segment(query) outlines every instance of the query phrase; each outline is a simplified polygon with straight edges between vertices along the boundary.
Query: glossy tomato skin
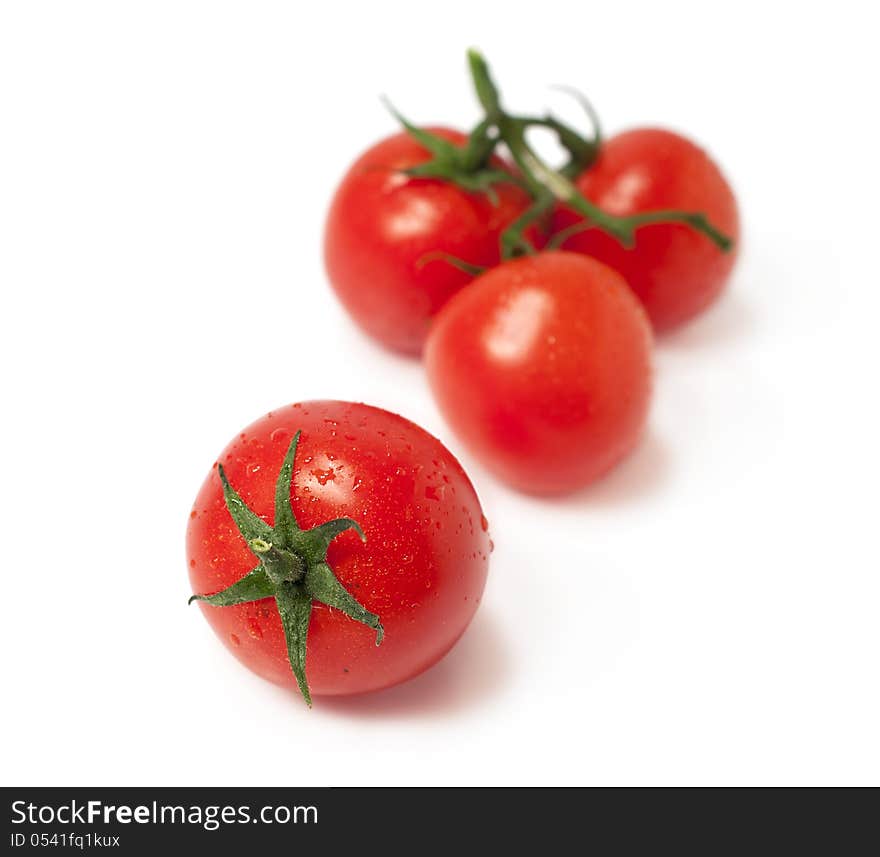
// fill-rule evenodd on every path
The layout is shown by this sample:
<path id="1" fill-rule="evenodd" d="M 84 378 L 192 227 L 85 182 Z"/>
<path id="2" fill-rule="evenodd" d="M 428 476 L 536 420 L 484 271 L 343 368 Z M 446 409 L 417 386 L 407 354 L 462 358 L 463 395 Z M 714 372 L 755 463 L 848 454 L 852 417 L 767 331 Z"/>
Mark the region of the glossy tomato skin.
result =
<path id="1" fill-rule="evenodd" d="M 644 311 L 620 275 L 600 262 L 578 254 L 556 251 L 509 261 L 480 276 L 471 287 L 453 298 L 437 318 L 426 345 L 426 368 L 437 403 L 454 430 L 485 466 L 518 489 L 535 494 L 557 494 L 577 490 L 605 473 L 634 447 L 643 429 L 651 395 L 651 328 Z"/>
<path id="2" fill-rule="evenodd" d="M 673 209 L 703 212 L 716 227 L 736 242 L 733 249 L 724 253 L 703 235 L 682 224 L 657 224 L 641 227 L 636 233 L 635 245 L 629 250 L 606 234 L 594 229 L 574 236 L 565 242 L 563 248 L 593 256 L 621 273 L 642 301 L 656 331 L 668 330 L 699 314 L 721 294 L 735 264 L 740 234 L 738 208 L 732 189 L 716 164 L 701 148 L 679 134 L 659 129 L 636 129 L 605 140 L 598 161 L 575 182 L 582 195 L 612 214 L 624 216 L 652 210 Z M 557 232 L 580 219 L 578 214 L 564 207 L 556 208 L 552 231 Z"/>
<path id="3" fill-rule="evenodd" d="M 297 429 L 302 431 L 295 462 L 291 504 L 303 530 L 337 517 L 350 516 L 360 523 L 367 538 L 364 544 L 349 530 L 331 543 L 327 559 L 339 580 L 366 609 L 379 615 L 385 629 L 385 640 L 377 648 L 374 631 L 319 603 L 313 605 L 307 645 L 306 673 L 313 695 L 355 694 L 387 687 L 415 676 L 442 658 L 465 630 L 479 604 L 486 578 L 490 548 L 487 527 L 476 493 L 460 465 L 438 440 L 402 417 L 366 405 L 332 401 L 313 401 L 288 406 L 270 413 L 248 426 L 224 449 L 219 458 L 230 481 L 251 509 L 272 524 L 274 485 L 286 451 Z M 198 494 L 188 523 L 187 546 L 190 579 L 194 593 L 213 593 L 233 584 L 257 564 L 228 514 L 215 464 Z M 200 606 L 210 625 L 229 649 L 244 665 L 267 680 L 295 688 L 281 623 L 273 599 L 229 607 Z"/>
<path id="4" fill-rule="evenodd" d="M 325 227 L 324 250 L 325 265 L 332 287 L 352 317 L 365 331 L 391 349 L 419 355 L 432 318 L 452 295 L 471 282 L 472 277 L 440 259 L 419 265 L 426 255 L 440 251 L 481 267 L 497 264 L 500 258 L 499 241 L 501 232 L 529 206 L 529 196 L 514 184 L 496 184 L 496 203 L 485 193 L 468 192 L 446 181 L 406 177 L 402 171 L 431 159 L 429 152 L 404 132 L 385 139 L 368 150 L 349 168 L 332 200 Z M 467 136 L 448 128 L 431 128 L 434 133 L 462 146 Z M 543 239 L 536 229 L 526 234 L 538 244 Z M 505 168 L 500 159 L 494 165 Z"/>

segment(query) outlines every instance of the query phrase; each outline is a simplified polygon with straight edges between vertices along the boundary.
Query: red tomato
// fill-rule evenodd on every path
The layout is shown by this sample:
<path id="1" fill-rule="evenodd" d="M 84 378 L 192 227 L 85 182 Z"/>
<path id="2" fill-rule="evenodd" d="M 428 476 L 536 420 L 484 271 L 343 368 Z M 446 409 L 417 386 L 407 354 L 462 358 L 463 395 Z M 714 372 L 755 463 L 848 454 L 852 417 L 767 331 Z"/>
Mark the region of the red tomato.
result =
<path id="1" fill-rule="evenodd" d="M 324 254 L 329 279 L 345 308 L 363 329 L 390 348 L 414 354 L 420 354 L 430 321 L 451 296 L 473 279 L 441 259 L 419 266 L 425 255 L 439 251 L 479 266 L 488 267 L 500 262 L 499 234 L 529 206 L 530 198 L 520 187 L 504 183 L 493 186 L 498 199 L 494 201 L 484 192 L 468 192 L 451 183 L 434 179 L 408 178 L 402 171 L 431 159 L 428 151 L 403 132 L 374 145 L 351 166 L 334 195 L 325 227 Z M 433 127 L 432 132 L 457 144 L 464 144 L 467 136 L 457 131 Z M 536 229 L 527 234 L 536 242 L 541 241 Z M 504 168 L 503 162 L 495 159 L 494 166 Z"/>
<path id="2" fill-rule="evenodd" d="M 599 262 L 577 254 L 559 251 L 515 259 L 490 270 L 450 301 L 437 318 L 426 345 L 425 358 L 429 379 L 439 407 L 455 431 L 488 468 L 522 491 L 539 494 L 567 492 L 578 489 L 605 473 L 634 447 L 645 423 L 651 391 L 651 329 L 643 310 L 621 276 Z"/>
<path id="3" fill-rule="evenodd" d="M 715 226 L 737 243 L 725 254 L 706 237 L 683 224 L 653 224 L 638 228 L 634 248 L 628 249 L 596 228 L 573 236 L 564 243 L 564 248 L 593 256 L 621 273 L 642 301 L 656 330 L 666 330 L 697 315 L 718 297 L 728 279 L 735 262 L 739 236 L 739 220 L 735 195 L 717 166 L 704 151 L 685 138 L 666 130 L 638 129 L 617 135 L 604 142 L 598 161 L 578 178 L 576 185 L 585 197 L 613 215 L 625 216 L 661 208 L 703 212 Z M 556 233 L 581 219 L 578 214 L 562 206 L 555 211 L 553 228 Z"/>
<path id="4" fill-rule="evenodd" d="M 385 639 L 377 646 L 376 631 L 315 600 L 308 623 L 306 673 L 312 694 L 353 694 L 387 687 L 415 676 L 441 659 L 465 631 L 480 601 L 486 578 L 490 548 L 487 527 L 476 493 L 458 462 L 438 440 L 402 417 L 367 405 L 333 401 L 314 401 L 288 406 L 262 417 L 242 431 L 219 456 L 228 480 L 247 506 L 268 524 L 274 522 L 274 493 L 283 459 L 297 430 L 302 432 L 293 466 L 291 506 L 303 531 L 344 515 L 360 523 L 367 541 L 361 542 L 354 531 L 343 532 L 330 542 L 326 560 L 343 587 L 368 611 L 380 617 Z M 195 500 L 188 527 L 187 545 L 190 579 L 195 593 L 217 593 L 237 582 L 257 565 L 257 559 L 231 518 L 215 464 Z M 272 597 L 233 606 L 200 605 L 209 623 L 230 651 L 249 669 L 275 683 L 296 686 L 278 608 Z"/>

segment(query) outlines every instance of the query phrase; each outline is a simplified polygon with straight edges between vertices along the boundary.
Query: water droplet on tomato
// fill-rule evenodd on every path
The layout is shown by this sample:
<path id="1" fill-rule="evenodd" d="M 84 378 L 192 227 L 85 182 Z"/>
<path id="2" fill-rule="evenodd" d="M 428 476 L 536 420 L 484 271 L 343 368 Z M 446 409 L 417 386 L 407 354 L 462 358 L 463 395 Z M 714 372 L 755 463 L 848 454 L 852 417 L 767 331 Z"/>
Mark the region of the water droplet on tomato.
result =
<path id="1" fill-rule="evenodd" d="M 495 546 L 494 542 L 491 538 L 489 541 L 489 551 L 490 553 L 494 551 Z"/>
<path id="2" fill-rule="evenodd" d="M 487 532 L 489 527 L 489 523 L 485 515 L 481 515 L 481 527 L 483 532 Z"/>
<path id="3" fill-rule="evenodd" d="M 191 559 L 189 563 L 191 569 L 196 567 L 196 563 L 195 559 Z"/>
<path id="4" fill-rule="evenodd" d="M 258 473 L 261 468 L 262 467 L 258 464 L 251 464 L 248 468 L 248 472 L 252 474 Z"/>
<path id="5" fill-rule="evenodd" d="M 272 431 L 270 435 L 270 440 L 273 442 L 278 442 L 282 440 L 286 440 L 290 434 L 287 428 L 279 427 Z"/>
<path id="6" fill-rule="evenodd" d="M 317 469 L 312 470 L 311 473 L 322 486 L 325 485 L 329 481 L 335 481 L 335 472 L 333 468 L 329 468 L 325 470 Z"/>
<path id="7" fill-rule="evenodd" d="M 240 639 L 236 634 L 232 633 L 229 636 L 230 643 L 237 648 L 240 644 Z"/>
<path id="8" fill-rule="evenodd" d="M 261 639 L 263 636 L 263 632 L 261 627 L 255 619 L 249 618 L 247 621 L 246 625 L 248 633 L 253 639 Z"/>

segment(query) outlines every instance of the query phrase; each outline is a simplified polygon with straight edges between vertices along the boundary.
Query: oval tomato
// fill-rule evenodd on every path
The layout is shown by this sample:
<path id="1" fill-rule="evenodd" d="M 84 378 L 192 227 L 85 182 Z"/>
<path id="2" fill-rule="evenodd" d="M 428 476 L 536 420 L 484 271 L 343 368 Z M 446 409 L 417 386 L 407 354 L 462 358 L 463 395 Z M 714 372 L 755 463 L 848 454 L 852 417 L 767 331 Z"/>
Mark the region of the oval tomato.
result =
<path id="1" fill-rule="evenodd" d="M 216 464 L 199 491 L 189 520 L 187 545 L 190 579 L 196 594 L 223 593 L 260 565 L 272 545 L 291 547 L 280 538 L 275 492 L 284 459 L 297 432 L 302 432 L 293 459 L 292 479 L 286 495 L 305 543 L 321 530 L 311 529 L 344 519 L 330 530 L 325 560 L 350 599 L 348 613 L 312 599 L 304 620 L 307 633 L 305 672 L 313 694 L 351 694 L 383 688 L 409 679 L 438 661 L 464 632 L 480 602 L 488 568 L 489 540 L 477 495 L 460 465 L 438 440 L 402 417 L 366 405 L 332 401 L 314 401 L 288 406 L 264 416 L 243 430 L 221 453 L 219 460 L 231 491 L 237 492 L 242 505 L 256 513 L 255 527 L 274 525 L 274 531 L 246 540 L 230 513 L 237 501 L 227 501 Z M 266 679 L 284 685 L 294 684 L 292 665 L 295 657 L 280 616 L 287 602 L 268 596 L 227 607 L 201 603 L 204 615 L 221 640 L 244 665 Z M 308 575 L 299 582 L 281 581 L 282 594 L 295 602 L 296 592 L 310 583 Z M 311 567 L 308 547 L 288 567 Z M 367 539 L 362 544 L 349 518 L 358 523 Z M 245 594 L 260 596 L 259 588 Z"/>
<path id="2" fill-rule="evenodd" d="M 490 270 L 450 301 L 436 319 L 426 345 L 425 358 L 430 383 L 440 409 L 459 436 L 488 468 L 517 488 L 538 494 L 574 491 L 605 473 L 635 446 L 645 422 L 651 393 L 651 331 L 646 314 L 620 275 L 601 263 L 578 254 L 556 251 L 512 260 Z"/>
<path id="3" fill-rule="evenodd" d="M 577 178 L 576 185 L 585 197 L 613 215 L 626 216 L 653 210 L 674 209 L 704 213 L 716 228 L 735 241 L 733 249 L 725 253 L 689 226 L 678 223 L 645 225 L 637 229 L 634 246 L 628 249 L 608 235 L 596 229 L 578 233 L 563 243 L 564 248 L 593 256 L 621 273 L 642 301 L 656 330 L 666 330 L 697 315 L 719 296 L 734 266 L 739 236 L 739 220 L 735 196 L 718 167 L 704 151 L 679 134 L 657 129 L 636 129 L 605 140 L 596 163 Z M 554 213 L 553 229 L 556 233 L 581 220 L 580 215 L 562 205 Z"/>
<path id="4" fill-rule="evenodd" d="M 431 319 L 452 295 L 470 282 L 471 277 L 440 258 L 423 264 L 428 253 L 446 253 L 483 268 L 497 264 L 500 259 L 500 232 L 528 208 L 531 198 L 516 185 L 503 183 L 494 186 L 495 200 L 486 192 L 468 192 L 451 183 L 435 179 L 407 177 L 403 171 L 429 160 L 432 155 L 406 132 L 385 139 L 368 150 L 351 166 L 334 195 L 325 225 L 324 258 L 330 282 L 351 316 L 364 330 L 390 348 L 413 354 L 420 354 Z M 467 136 L 446 128 L 433 128 L 429 131 L 462 146 Z M 527 233 L 535 242 L 541 238 L 535 229 Z M 494 158 L 494 165 L 504 168 L 503 162 Z"/>

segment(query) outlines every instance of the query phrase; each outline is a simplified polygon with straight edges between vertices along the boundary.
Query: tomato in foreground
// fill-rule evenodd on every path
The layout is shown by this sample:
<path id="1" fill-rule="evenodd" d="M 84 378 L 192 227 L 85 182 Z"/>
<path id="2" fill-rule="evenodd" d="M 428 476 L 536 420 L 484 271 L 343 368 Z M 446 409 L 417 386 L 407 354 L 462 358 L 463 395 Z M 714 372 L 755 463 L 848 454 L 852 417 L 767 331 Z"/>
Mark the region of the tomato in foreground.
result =
<path id="1" fill-rule="evenodd" d="M 462 467 L 438 440 L 400 416 L 367 405 L 333 401 L 314 401 L 283 407 L 249 425 L 224 449 L 195 500 L 188 527 L 187 545 L 190 579 L 207 621 L 230 651 L 249 669 L 275 683 L 296 686 L 295 675 L 304 696 L 361 693 L 391 686 L 419 674 L 444 656 L 467 628 L 481 599 L 488 567 L 489 539 L 478 498 Z"/>
<path id="2" fill-rule="evenodd" d="M 430 152 L 405 132 L 382 140 L 358 158 L 345 175 L 332 200 L 325 227 L 324 258 L 330 282 L 350 315 L 365 331 L 391 349 L 419 355 L 431 320 L 451 296 L 470 282 L 472 277 L 440 258 L 424 261 L 431 254 L 448 254 L 477 266 L 489 267 L 500 262 L 500 232 L 528 208 L 531 198 L 515 184 L 500 183 L 493 186 L 493 193 L 467 191 L 450 182 L 432 178 L 409 177 L 402 172 L 430 160 Z M 444 128 L 426 130 L 463 147 L 468 137 L 460 132 Z M 494 165 L 504 168 L 502 160 L 493 157 Z M 534 229 L 529 237 L 539 239 Z"/>
<path id="3" fill-rule="evenodd" d="M 715 227 L 734 241 L 734 249 L 725 253 L 704 236 L 682 223 L 663 223 L 641 226 L 637 231 L 633 248 L 624 248 L 617 240 L 597 229 L 581 232 L 564 241 L 563 248 L 593 256 L 621 273 L 643 303 L 656 331 L 668 330 L 700 313 L 719 296 L 735 264 L 739 235 L 738 207 L 732 190 L 716 164 L 702 149 L 678 134 L 658 129 L 639 129 L 615 135 L 604 142 L 597 162 L 577 178 L 576 186 L 585 197 L 609 213 L 623 217 L 654 210 L 677 209 L 703 212 Z M 553 231 L 557 233 L 580 220 L 580 215 L 561 205 L 554 214 Z"/>
<path id="4" fill-rule="evenodd" d="M 450 301 L 435 321 L 425 351 L 427 373 L 439 407 L 454 430 L 488 468 L 518 489 L 535 494 L 564 493 L 581 488 L 609 470 L 635 446 L 645 423 L 651 392 L 651 329 L 644 311 L 620 274 L 597 261 L 578 254 L 556 251 L 515 259 L 490 270 Z"/>

